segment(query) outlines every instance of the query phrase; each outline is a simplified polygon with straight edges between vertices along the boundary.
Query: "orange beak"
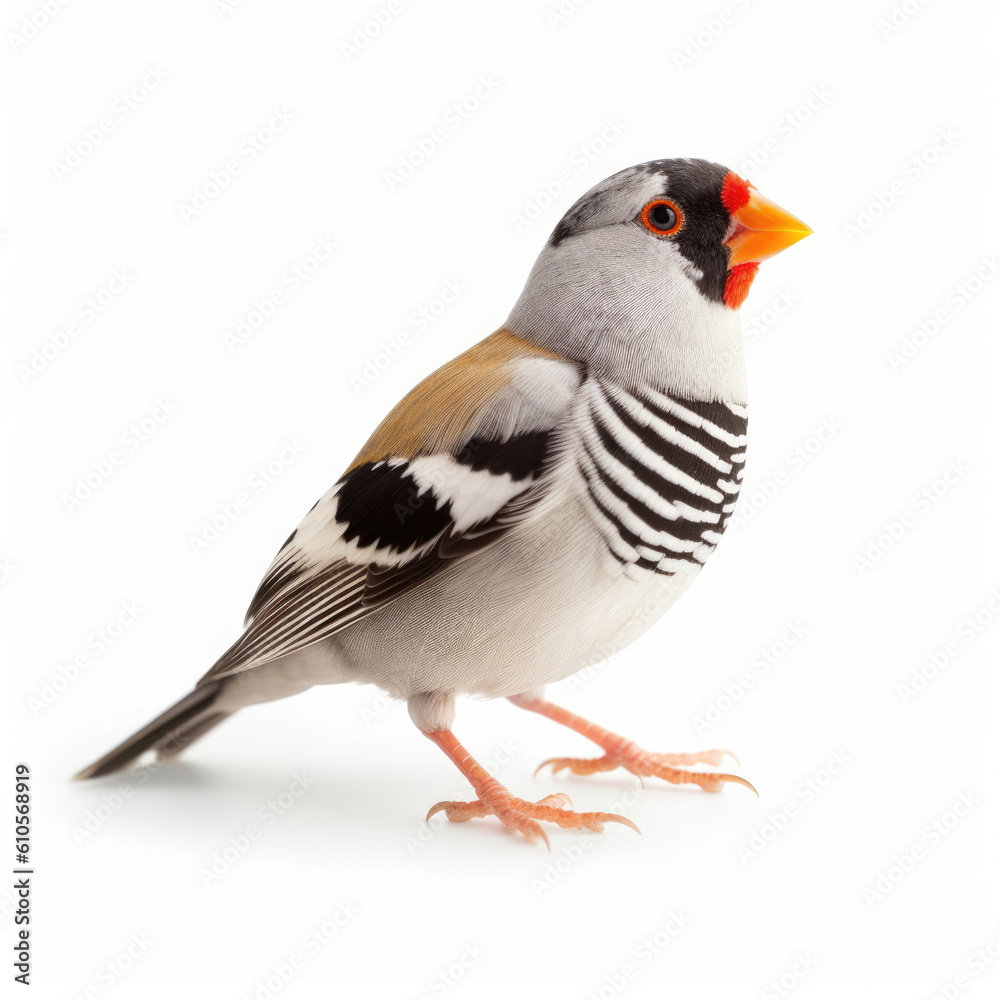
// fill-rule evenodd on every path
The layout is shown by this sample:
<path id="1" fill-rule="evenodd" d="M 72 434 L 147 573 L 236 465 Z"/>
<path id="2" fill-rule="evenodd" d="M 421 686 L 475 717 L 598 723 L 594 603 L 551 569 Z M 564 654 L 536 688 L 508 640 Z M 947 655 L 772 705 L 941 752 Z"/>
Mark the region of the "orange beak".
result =
<path id="1" fill-rule="evenodd" d="M 794 244 L 813 232 L 809 227 L 753 188 L 749 188 L 747 202 L 731 214 L 737 225 L 735 232 L 724 244 L 730 248 L 729 269 L 741 264 L 762 262 Z"/>

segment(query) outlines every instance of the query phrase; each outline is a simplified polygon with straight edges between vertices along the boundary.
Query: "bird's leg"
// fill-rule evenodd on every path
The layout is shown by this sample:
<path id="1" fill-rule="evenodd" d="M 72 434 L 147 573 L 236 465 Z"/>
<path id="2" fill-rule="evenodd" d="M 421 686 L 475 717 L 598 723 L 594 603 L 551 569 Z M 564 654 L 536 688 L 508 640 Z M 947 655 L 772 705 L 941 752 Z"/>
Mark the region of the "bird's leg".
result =
<path id="1" fill-rule="evenodd" d="M 506 788 L 475 761 L 450 730 L 420 731 L 443 750 L 472 785 L 478 798 L 471 802 L 442 801 L 430 808 L 427 819 L 441 810 L 451 822 L 464 822 L 472 818 L 494 815 L 508 828 L 523 835 L 531 842 L 543 841 L 549 847 L 548 837 L 537 821 L 552 822 L 563 828 L 584 829 L 601 833 L 605 822 L 617 822 L 638 830 L 632 822 L 623 816 L 602 812 L 574 813 L 569 797 L 561 793 L 549 796 L 537 802 L 531 802 L 513 796 Z"/>
<path id="2" fill-rule="evenodd" d="M 632 742 L 532 693 L 511 696 L 509 700 L 519 707 L 540 714 L 572 729 L 599 745 L 605 752 L 603 757 L 593 759 L 575 758 L 554 758 L 544 761 L 538 769 L 552 764 L 554 773 L 567 768 L 580 776 L 622 767 L 640 777 L 656 776 L 672 783 L 694 783 L 707 792 L 720 791 L 726 782 L 740 783 L 757 793 L 751 784 L 739 776 L 726 773 L 687 770 L 684 766 L 702 763 L 717 767 L 729 751 L 715 749 L 692 753 L 664 754 L 649 752 Z"/>

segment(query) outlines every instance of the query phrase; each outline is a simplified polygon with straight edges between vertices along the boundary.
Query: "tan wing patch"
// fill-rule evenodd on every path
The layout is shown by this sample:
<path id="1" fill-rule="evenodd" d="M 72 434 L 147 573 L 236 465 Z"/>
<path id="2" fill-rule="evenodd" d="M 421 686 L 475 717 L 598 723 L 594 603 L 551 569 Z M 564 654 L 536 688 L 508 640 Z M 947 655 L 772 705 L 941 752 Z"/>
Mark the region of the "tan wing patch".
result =
<path id="1" fill-rule="evenodd" d="M 419 454 L 451 450 L 464 443 L 470 423 L 482 409 L 484 402 L 502 391 L 515 374 L 510 362 L 523 358 L 542 358 L 562 360 L 560 355 L 535 346 L 504 329 L 500 329 L 440 368 L 411 390 L 378 426 L 349 467 L 348 472 L 366 462 L 376 462 L 391 456 L 411 458 Z"/>

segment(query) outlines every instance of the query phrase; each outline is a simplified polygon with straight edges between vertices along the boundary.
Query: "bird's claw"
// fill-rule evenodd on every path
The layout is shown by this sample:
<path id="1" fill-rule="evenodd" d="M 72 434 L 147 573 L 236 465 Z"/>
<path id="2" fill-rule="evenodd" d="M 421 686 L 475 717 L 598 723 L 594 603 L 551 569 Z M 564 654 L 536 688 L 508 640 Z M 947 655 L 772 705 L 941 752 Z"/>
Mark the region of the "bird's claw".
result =
<path id="1" fill-rule="evenodd" d="M 551 765 L 554 773 L 567 769 L 578 775 L 588 775 L 621 767 L 640 778 L 655 776 L 674 784 L 692 783 L 709 792 L 719 792 L 728 781 L 743 785 L 758 795 L 753 785 L 745 779 L 735 774 L 688 770 L 687 766 L 697 764 L 719 765 L 724 757 L 728 755 L 739 761 L 731 751 L 714 749 L 694 753 L 674 754 L 659 754 L 645 751 L 633 744 L 616 751 L 609 751 L 599 758 L 551 758 L 543 762 L 535 771 L 536 775 L 542 768 Z"/>
<path id="2" fill-rule="evenodd" d="M 534 773 L 536 776 L 545 767 L 551 765 L 554 774 L 569 768 L 574 774 L 587 775 L 601 771 L 614 769 L 621 765 L 620 761 L 607 754 L 603 757 L 590 759 L 584 758 L 550 758 L 542 762 L 536 769 Z"/>
<path id="3" fill-rule="evenodd" d="M 596 833 L 603 831 L 605 823 L 612 822 L 622 824 L 641 834 L 638 827 L 626 817 L 614 813 L 598 812 L 574 812 L 568 795 L 561 793 L 550 795 L 534 803 L 514 796 L 501 786 L 492 788 L 479 799 L 471 802 L 445 801 L 436 803 L 427 813 L 427 820 L 442 810 L 450 822 L 464 822 L 470 819 L 494 815 L 507 827 L 533 843 L 541 841 L 551 850 L 547 835 L 537 821 L 550 822 L 567 829 L 586 829 Z"/>

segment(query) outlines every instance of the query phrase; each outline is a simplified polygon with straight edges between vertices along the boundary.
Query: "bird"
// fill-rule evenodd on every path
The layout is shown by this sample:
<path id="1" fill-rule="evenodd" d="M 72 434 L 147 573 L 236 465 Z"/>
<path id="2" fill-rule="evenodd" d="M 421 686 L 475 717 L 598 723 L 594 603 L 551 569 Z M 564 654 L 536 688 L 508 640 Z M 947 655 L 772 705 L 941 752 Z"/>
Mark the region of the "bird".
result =
<path id="1" fill-rule="evenodd" d="M 667 157 L 623 169 L 590 188 L 564 213 L 540 253 L 504 325 L 424 379 L 379 424 L 338 481 L 318 500 L 281 547 L 252 598 L 243 633 L 185 697 L 75 777 L 96 778 L 127 768 L 152 751 L 165 762 L 241 708 L 291 696 L 318 684 L 367 683 L 402 701 L 418 730 L 441 749 L 471 784 L 475 798 L 432 805 L 452 823 L 491 816 L 529 841 L 550 844 L 544 825 L 601 832 L 609 821 L 639 829 L 627 817 L 607 812 L 577 812 L 563 792 L 534 801 L 517 797 L 481 766 L 453 733 L 458 697 L 502 698 L 580 733 L 603 751 L 597 758 L 553 758 L 539 766 L 584 775 L 616 769 L 712 791 L 747 780 L 718 770 L 726 751 L 655 753 L 546 699 L 546 687 L 606 658 L 652 627 L 688 587 L 718 544 L 738 501 L 746 454 L 747 389 L 739 312 L 761 263 L 813 232 L 733 170 L 704 159 Z"/>

